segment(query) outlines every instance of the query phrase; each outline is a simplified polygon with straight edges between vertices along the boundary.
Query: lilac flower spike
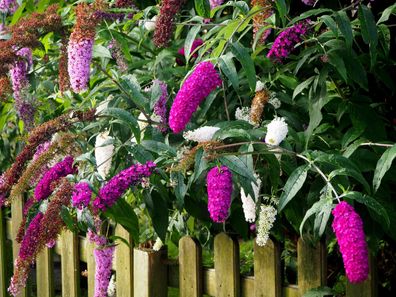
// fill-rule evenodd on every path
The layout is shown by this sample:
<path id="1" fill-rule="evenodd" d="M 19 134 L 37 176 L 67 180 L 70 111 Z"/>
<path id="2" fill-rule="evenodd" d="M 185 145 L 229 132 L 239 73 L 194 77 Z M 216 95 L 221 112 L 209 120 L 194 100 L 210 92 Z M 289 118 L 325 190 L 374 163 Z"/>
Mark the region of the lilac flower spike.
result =
<path id="1" fill-rule="evenodd" d="M 347 277 L 351 283 L 360 283 L 367 279 L 369 271 L 368 249 L 363 228 L 363 222 L 360 216 L 356 212 L 353 207 L 344 201 L 336 206 L 332 212 L 334 218 L 332 226 L 338 242 L 342 256 Z"/>
<path id="2" fill-rule="evenodd" d="M 97 248 L 94 249 L 94 256 L 96 264 L 95 281 L 95 290 L 94 297 L 107 297 L 107 290 L 109 283 L 111 275 L 112 262 L 115 249 L 115 246 L 107 246 L 99 249 Z"/>
<path id="3" fill-rule="evenodd" d="M 18 8 L 19 5 L 18 4 L 16 0 L 0 0 L 0 12 L 5 13 L 13 14 Z"/>
<path id="4" fill-rule="evenodd" d="M 214 8 L 223 4 L 224 0 L 209 0 L 211 9 L 215 9 Z"/>
<path id="5" fill-rule="evenodd" d="M 70 39 L 68 46 L 68 71 L 70 79 L 71 86 L 74 92 L 78 93 L 83 91 L 87 89 L 88 84 L 90 76 L 90 65 L 92 58 L 92 53 L 94 40 L 90 39 L 82 39 L 79 41 L 73 40 L 75 39 Z"/>
<path id="6" fill-rule="evenodd" d="M 268 58 L 273 60 L 277 62 L 282 62 L 282 60 L 288 57 L 290 53 L 294 50 L 295 45 L 303 40 L 303 36 L 306 35 L 309 29 L 309 20 L 304 20 L 285 30 L 281 32 L 275 40 L 267 56 Z"/>
<path id="7" fill-rule="evenodd" d="M 92 191 L 88 183 L 84 182 L 80 182 L 75 185 L 72 197 L 72 205 L 77 208 L 81 209 L 88 206 L 90 202 L 92 195 Z"/>
<path id="8" fill-rule="evenodd" d="M 208 204 L 208 209 L 211 219 L 215 222 L 220 223 L 225 221 L 229 213 L 229 209 L 231 205 L 232 185 L 232 174 L 230 170 L 225 166 L 221 166 L 220 168 L 216 166 L 209 171 L 207 175 L 207 182 Z"/>
<path id="9" fill-rule="evenodd" d="M 163 125 L 164 126 L 159 126 L 159 130 L 164 133 L 167 131 L 166 125 L 167 121 L 167 109 L 166 105 L 168 97 L 167 85 L 166 83 L 159 80 L 155 80 L 154 83 L 158 83 L 160 87 L 160 94 L 161 94 L 159 99 L 156 103 L 154 107 L 154 113 L 158 116 L 160 117 L 160 121 Z"/>
<path id="10" fill-rule="evenodd" d="M 200 103 L 214 90 L 222 84 L 222 81 L 218 73 L 211 62 L 206 61 L 198 64 L 190 76 L 185 81 L 177 94 L 170 111 L 169 120 L 169 125 L 174 133 L 178 133 L 184 130 L 192 115 L 197 109 Z"/>
<path id="11" fill-rule="evenodd" d="M 52 193 L 51 184 L 55 181 L 59 180 L 59 179 L 75 172 L 75 168 L 73 166 L 74 161 L 72 156 L 67 156 L 64 160 L 56 164 L 46 172 L 42 178 L 38 183 L 35 189 L 34 195 L 37 202 L 38 201 L 43 200 L 49 197 Z"/>
<path id="12" fill-rule="evenodd" d="M 142 181 L 142 179 L 151 175 L 156 165 L 156 164 L 150 161 L 143 165 L 141 164 L 135 164 L 119 173 L 111 179 L 99 190 L 99 195 L 94 199 L 93 205 L 96 211 L 98 210 L 105 211 L 107 208 L 112 206 L 123 194 L 129 187 L 138 183 Z"/>

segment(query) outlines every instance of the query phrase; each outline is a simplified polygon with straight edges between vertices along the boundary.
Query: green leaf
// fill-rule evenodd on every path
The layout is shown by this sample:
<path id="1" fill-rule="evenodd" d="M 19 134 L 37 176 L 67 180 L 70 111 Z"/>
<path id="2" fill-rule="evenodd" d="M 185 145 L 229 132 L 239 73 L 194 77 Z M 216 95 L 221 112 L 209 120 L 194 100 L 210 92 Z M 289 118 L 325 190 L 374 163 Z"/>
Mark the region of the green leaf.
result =
<path id="1" fill-rule="evenodd" d="M 285 17 L 287 13 L 287 8 L 285 0 L 279 0 L 275 2 L 277 3 L 276 4 L 277 10 L 281 19 L 283 24 L 285 24 L 286 19 Z"/>
<path id="2" fill-rule="evenodd" d="M 14 25 L 18 22 L 21 17 L 26 6 L 26 3 L 22 3 L 14 13 L 12 17 L 11 24 L 9 25 Z"/>
<path id="3" fill-rule="evenodd" d="M 378 215 L 373 217 L 380 223 L 385 223 L 388 228 L 390 225 L 390 220 L 388 214 L 386 210 L 381 203 L 380 203 L 375 199 L 372 197 L 367 195 L 363 195 L 363 194 L 359 192 L 352 191 L 345 194 L 343 198 L 348 198 L 356 201 L 366 206 L 375 213 Z"/>
<path id="4" fill-rule="evenodd" d="M 203 17 L 206 18 L 210 18 L 210 5 L 208 0 L 194 0 L 195 8 L 198 15 Z"/>
<path id="5" fill-rule="evenodd" d="M 339 11 L 336 15 L 336 21 L 340 30 L 344 37 L 348 48 L 352 48 L 353 34 L 352 28 L 350 22 L 350 21 L 345 11 Z"/>
<path id="6" fill-rule="evenodd" d="M 176 156 L 176 152 L 175 148 L 171 147 L 168 145 L 164 143 L 152 140 L 145 140 L 141 142 L 141 144 L 146 150 L 157 153 L 158 154 L 168 154 L 172 156 Z"/>
<path id="7" fill-rule="evenodd" d="M 154 159 L 153 155 L 149 152 L 146 150 L 145 150 L 143 146 L 139 144 L 136 144 L 131 147 L 130 148 L 131 153 L 132 151 L 133 156 L 138 162 L 142 163 L 142 164 Z"/>
<path id="8" fill-rule="evenodd" d="M 366 140 L 364 139 L 359 139 L 357 140 L 347 147 L 343 154 L 344 157 L 349 158 L 356 150 L 362 143 L 366 142 Z"/>
<path id="9" fill-rule="evenodd" d="M 196 181 L 201 175 L 208 167 L 208 162 L 206 159 L 205 153 L 203 149 L 201 147 L 197 152 L 195 156 L 195 163 L 194 168 L 193 181 Z"/>
<path id="10" fill-rule="evenodd" d="M 314 225 L 314 231 L 317 232 L 317 233 L 320 238 L 323 234 L 327 225 L 331 212 L 333 208 L 332 205 L 332 201 L 326 199 L 327 202 L 317 214 L 315 218 Z"/>
<path id="11" fill-rule="evenodd" d="M 193 43 L 195 40 L 197 35 L 201 28 L 200 24 L 195 26 L 192 26 L 192 27 L 188 33 L 184 44 L 184 53 L 186 61 L 188 62 L 190 57 L 192 47 Z"/>
<path id="12" fill-rule="evenodd" d="M 239 80 L 237 71 L 233 60 L 233 56 L 232 53 L 228 53 L 225 55 L 221 56 L 219 60 L 220 64 L 220 68 L 221 70 L 230 81 L 234 89 L 238 92 L 239 88 Z"/>
<path id="13" fill-rule="evenodd" d="M 141 132 L 137 121 L 135 117 L 127 111 L 123 109 L 119 108 L 115 108 L 111 107 L 106 109 L 101 112 L 101 115 L 106 116 L 112 117 L 117 119 L 131 129 L 135 137 L 138 142 L 140 141 L 140 136 Z"/>
<path id="14" fill-rule="evenodd" d="M 150 193 L 145 192 L 144 199 L 145 203 L 152 221 L 153 227 L 155 231 L 162 241 L 165 242 L 167 229 L 168 229 L 169 219 L 169 212 L 167 203 L 161 196 L 157 191 L 154 190 Z"/>
<path id="15" fill-rule="evenodd" d="M 254 92 L 256 87 L 256 76 L 255 67 L 252 59 L 247 48 L 243 47 L 240 43 L 236 42 L 238 43 L 232 43 L 232 47 L 231 50 L 232 52 L 239 61 L 245 71 L 246 75 L 251 91 Z"/>
<path id="16" fill-rule="evenodd" d="M 184 202 L 184 198 L 187 192 L 187 187 L 184 182 L 184 175 L 180 172 L 175 172 L 171 174 L 171 178 L 176 181 L 175 193 L 176 199 L 177 208 L 181 210 L 182 208 L 183 210 Z"/>
<path id="17" fill-rule="evenodd" d="M 132 75 L 125 75 L 120 81 L 120 85 L 122 86 L 123 90 L 129 94 L 128 99 L 132 100 L 134 104 L 141 109 L 145 109 L 146 105 L 148 105 L 149 101 L 141 92 L 140 86 L 139 85 L 136 80 L 136 78 Z"/>
<path id="18" fill-rule="evenodd" d="M 93 49 L 93 50 L 92 54 L 93 58 L 107 58 L 111 59 L 112 57 L 110 52 L 109 49 L 101 45 L 94 44 Z"/>
<path id="19" fill-rule="evenodd" d="M 328 15 L 325 15 L 320 17 L 326 25 L 327 27 L 331 29 L 334 34 L 337 39 L 338 37 L 338 31 L 336 23 L 332 17 Z"/>
<path id="20" fill-rule="evenodd" d="M 73 218 L 70 213 L 68 208 L 64 205 L 63 205 L 61 209 L 60 215 L 65 224 L 66 224 L 67 228 L 73 232 L 75 232 L 77 231 L 76 224 L 75 220 Z"/>
<path id="21" fill-rule="evenodd" d="M 232 156 L 223 156 L 220 158 L 220 162 L 224 165 L 228 167 L 231 171 L 249 179 L 256 184 L 256 180 L 253 174 L 242 160 L 236 156 L 230 155 Z"/>
<path id="22" fill-rule="evenodd" d="M 378 189 L 381 183 L 381 181 L 386 172 L 389 170 L 393 161 L 396 156 L 396 144 L 386 150 L 378 161 L 376 167 L 374 174 L 373 183 L 374 191 L 375 193 Z"/>
<path id="23" fill-rule="evenodd" d="M 358 15 L 361 27 L 362 36 L 365 43 L 369 44 L 371 61 L 371 67 L 375 67 L 374 66 L 376 62 L 377 48 L 378 40 L 377 29 L 374 16 L 369 8 L 362 4 L 359 7 L 359 15 Z"/>
<path id="24" fill-rule="evenodd" d="M 334 10 L 324 8 L 320 8 L 318 9 L 312 9 L 307 11 L 303 13 L 299 16 L 293 19 L 290 23 L 291 24 L 293 24 L 299 21 L 315 15 L 318 15 L 324 13 L 332 13 L 333 11 Z M 328 15 L 320 17 L 322 18 L 328 16 L 326 16 Z"/>
<path id="25" fill-rule="evenodd" d="M 299 229 L 300 235 L 302 238 L 303 234 L 303 228 L 307 220 L 313 215 L 319 212 L 324 206 L 327 202 L 326 199 L 320 199 L 319 201 L 315 202 L 307 212 L 306 212 L 304 217 L 301 223 Z"/>
<path id="26" fill-rule="evenodd" d="M 138 218 L 135 213 L 131 205 L 124 200 L 126 199 L 120 198 L 111 207 L 106 210 L 105 215 L 114 221 L 122 225 L 131 235 L 135 243 L 139 243 L 139 223 Z"/>
<path id="27" fill-rule="evenodd" d="M 295 89 L 293 93 L 292 99 L 293 99 L 299 94 L 312 83 L 315 78 L 315 76 L 312 76 L 298 85 Z"/>
<path id="28" fill-rule="evenodd" d="M 392 5 L 384 10 L 380 18 L 377 23 L 378 24 L 388 21 L 389 17 L 396 12 L 396 3 Z"/>
<path id="29" fill-rule="evenodd" d="M 355 179 L 362 184 L 364 188 L 367 193 L 370 193 L 370 187 L 368 183 L 361 173 L 358 171 L 354 169 L 347 167 L 344 168 L 336 169 L 329 174 L 329 179 L 331 179 L 335 177 L 340 175 L 353 177 Z"/>
<path id="30" fill-rule="evenodd" d="M 308 165 L 304 165 L 295 169 L 290 176 L 287 181 L 283 189 L 283 191 L 280 197 L 278 208 L 279 212 L 292 200 L 303 185 L 306 179 L 308 170 L 309 170 L 310 166 Z"/>
<path id="31" fill-rule="evenodd" d="M 339 52 L 331 52 L 328 54 L 329 62 L 332 66 L 333 66 L 341 76 L 344 81 L 347 82 L 347 72 L 345 64 L 343 59 Z"/>

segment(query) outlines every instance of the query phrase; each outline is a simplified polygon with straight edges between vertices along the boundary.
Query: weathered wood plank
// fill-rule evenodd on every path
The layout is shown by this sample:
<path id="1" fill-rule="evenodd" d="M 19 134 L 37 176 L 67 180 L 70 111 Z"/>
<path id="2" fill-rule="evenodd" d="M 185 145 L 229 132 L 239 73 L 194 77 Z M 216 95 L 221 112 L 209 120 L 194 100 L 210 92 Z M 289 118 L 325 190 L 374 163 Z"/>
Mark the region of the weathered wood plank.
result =
<path id="1" fill-rule="evenodd" d="M 188 236 L 184 236 L 179 242 L 179 265 L 180 297 L 195 297 L 202 296 L 202 253 L 200 244 L 194 239 Z"/>
<path id="2" fill-rule="evenodd" d="M 5 221 L 3 215 L 3 211 L 0 207 L 0 297 L 6 297 L 8 278 L 7 280 L 6 262 L 7 264 L 6 253 L 6 238 Z"/>
<path id="3" fill-rule="evenodd" d="M 369 270 L 370 268 L 368 279 L 362 283 L 358 284 L 352 284 L 349 282 L 347 282 L 346 291 L 346 296 L 349 297 L 377 297 L 378 295 L 377 271 L 376 259 L 371 253 L 369 256 Z"/>
<path id="4" fill-rule="evenodd" d="M 13 259 L 16 259 L 18 257 L 20 246 L 21 245 L 16 242 L 16 237 L 21 223 L 23 218 L 23 197 L 21 196 L 13 199 L 11 203 L 11 212 L 12 222 L 11 226 L 12 234 L 12 239 Z M 25 297 L 29 296 L 29 290 L 30 292 L 29 283 L 27 283 L 27 286 L 23 289 L 22 289 L 20 294 L 16 297 Z"/>
<path id="5" fill-rule="evenodd" d="M 145 250 L 134 248 L 134 280 L 133 284 L 134 290 L 134 297 L 167 297 L 168 292 L 167 277 L 167 266 L 164 262 L 167 256 L 167 252 L 165 249 L 157 252 L 150 250 Z"/>
<path id="6" fill-rule="evenodd" d="M 62 297 L 76 297 L 80 296 L 80 275 L 78 243 L 78 236 L 69 230 L 65 230 L 61 236 L 62 245 L 61 254 L 61 264 L 62 286 Z"/>
<path id="7" fill-rule="evenodd" d="M 276 242 L 269 239 L 266 246 L 262 247 L 258 246 L 256 242 L 254 248 L 254 276 L 255 280 L 254 291 L 255 291 L 254 296 L 257 297 L 281 297 L 282 288 L 281 277 L 281 264 L 280 245 Z"/>
<path id="8" fill-rule="evenodd" d="M 133 297 L 134 295 L 133 289 L 134 275 L 134 262 L 132 244 L 132 238 L 128 231 L 121 226 L 122 225 L 117 225 L 115 232 L 115 235 L 121 237 L 126 240 L 129 244 L 129 246 L 122 242 L 117 245 L 115 253 L 115 258 L 116 280 L 116 288 L 117 296 Z"/>
<path id="9" fill-rule="evenodd" d="M 94 296 L 95 286 L 95 275 L 96 267 L 95 260 L 93 252 L 95 247 L 95 244 L 90 242 L 89 240 L 85 240 L 84 243 L 85 243 L 85 247 L 84 251 L 86 252 L 86 259 L 88 275 L 87 274 L 88 292 L 88 296 Z M 81 253 L 82 252 L 80 248 L 80 255 Z"/>
<path id="10" fill-rule="evenodd" d="M 220 233 L 215 237 L 214 242 L 214 259 L 216 279 L 216 297 L 240 297 L 240 272 L 239 249 L 239 245 L 237 241 L 224 233 Z"/>
<path id="11" fill-rule="evenodd" d="M 44 297 L 51 297 L 55 296 L 54 291 L 54 285 L 53 262 L 53 250 L 46 248 L 38 255 L 36 262 L 37 280 L 37 296 Z"/>
<path id="12" fill-rule="evenodd" d="M 308 241 L 304 241 L 300 238 L 297 245 L 297 254 L 298 276 L 298 283 L 299 291 L 301 296 L 310 289 L 322 286 L 326 284 L 327 263 L 326 260 L 326 247 L 322 242 L 318 243 L 316 247 L 313 247 Z"/>

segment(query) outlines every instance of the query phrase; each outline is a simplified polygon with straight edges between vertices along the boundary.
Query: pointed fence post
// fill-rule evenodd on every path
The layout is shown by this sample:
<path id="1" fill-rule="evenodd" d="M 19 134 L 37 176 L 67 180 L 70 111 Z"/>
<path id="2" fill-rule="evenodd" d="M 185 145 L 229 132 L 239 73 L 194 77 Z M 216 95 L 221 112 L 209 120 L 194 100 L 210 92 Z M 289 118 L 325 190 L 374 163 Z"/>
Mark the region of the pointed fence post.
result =
<path id="1" fill-rule="evenodd" d="M 215 237 L 214 242 L 214 260 L 216 279 L 216 297 L 240 297 L 240 276 L 239 245 L 237 241 L 224 233 L 220 233 Z"/>
<path id="2" fill-rule="evenodd" d="M 37 296 L 44 297 L 54 297 L 54 286 L 53 263 L 53 253 L 52 249 L 46 248 L 38 255 L 36 262 L 37 280 Z"/>
<path id="3" fill-rule="evenodd" d="M 66 229 L 61 236 L 62 245 L 61 252 L 61 263 L 62 285 L 62 297 L 76 297 L 80 296 L 80 272 L 79 263 L 78 236 L 74 233 Z"/>
<path id="4" fill-rule="evenodd" d="M 257 244 L 255 240 L 254 253 L 254 297 L 281 297 L 282 288 L 281 273 L 281 259 L 280 246 L 277 241 L 273 241 L 269 239 L 264 247 L 257 246 Z"/>
<path id="5" fill-rule="evenodd" d="M 147 249 L 142 249 L 134 248 L 134 280 L 133 284 L 134 290 L 134 297 L 168 297 L 167 272 L 167 266 L 164 262 L 167 257 L 167 249 L 162 249 L 159 251 L 155 251 Z"/>
<path id="6" fill-rule="evenodd" d="M 360 284 L 352 284 L 349 282 L 347 282 L 346 291 L 346 296 L 349 297 L 376 297 L 378 296 L 378 292 L 377 273 L 376 257 L 369 253 L 369 275 L 367 280 Z"/>
<path id="7" fill-rule="evenodd" d="M 182 237 L 179 242 L 179 273 L 180 293 L 180 297 L 198 297 L 202 296 L 203 291 L 202 266 L 202 252 L 200 244 L 194 239 L 188 236 Z"/>
<path id="8" fill-rule="evenodd" d="M 18 256 L 20 247 L 20 244 L 16 242 L 16 237 L 21 223 L 23 218 L 23 196 L 19 196 L 14 198 L 11 203 L 11 212 L 12 222 L 11 226 L 12 232 L 12 241 L 13 257 L 14 261 Z M 21 290 L 21 293 L 16 297 L 26 297 L 30 295 L 29 293 L 30 289 L 29 283 L 27 283 L 27 286 Z"/>
<path id="9" fill-rule="evenodd" d="M 116 247 L 115 258 L 116 280 L 116 288 L 117 296 L 130 297 L 134 296 L 133 288 L 134 278 L 134 258 L 132 244 L 132 238 L 128 231 L 120 225 L 118 224 L 115 231 L 115 235 L 120 237 L 126 240 L 129 244 L 129 246 L 124 243 L 125 242 L 120 242 Z"/>
<path id="10" fill-rule="evenodd" d="M 300 238 L 297 245 L 298 279 L 298 286 L 301 297 L 302 295 L 311 289 L 316 288 L 322 286 L 326 284 L 327 267 L 326 256 L 326 247 L 324 243 L 320 241 L 314 248 L 311 243 L 307 241 L 304 241 Z"/>
<path id="11" fill-rule="evenodd" d="M 88 273 L 87 277 L 88 287 L 88 296 L 94 296 L 95 280 L 95 275 L 96 267 L 95 260 L 93 252 L 94 250 L 95 244 L 91 242 L 87 239 L 85 243 L 86 245 L 86 249 L 87 269 Z"/>

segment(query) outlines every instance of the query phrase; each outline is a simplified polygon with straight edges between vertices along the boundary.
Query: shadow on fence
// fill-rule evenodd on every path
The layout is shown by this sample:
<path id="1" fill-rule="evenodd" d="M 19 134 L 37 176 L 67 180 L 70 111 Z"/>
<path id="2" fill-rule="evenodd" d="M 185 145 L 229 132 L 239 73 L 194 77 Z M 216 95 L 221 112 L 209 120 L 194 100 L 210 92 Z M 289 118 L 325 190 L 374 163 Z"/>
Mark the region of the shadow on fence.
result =
<path id="1" fill-rule="evenodd" d="M 215 237 L 214 246 L 214 269 L 202 268 L 202 251 L 199 242 L 188 236 L 182 238 L 179 243 L 179 261 L 168 261 L 166 250 L 157 252 L 151 250 L 133 249 L 124 244 L 117 245 L 113 268 L 117 274 L 116 288 L 118 297 L 168 297 L 168 287 L 179 287 L 180 297 L 192 297 L 205 295 L 223 297 L 293 297 L 302 296 L 306 291 L 326 284 L 327 265 L 325 244 L 320 243 L 314 248 L 300 239 L 297 246 L 298 284 L 282 287 L 281 272 L 281 251 L 278 242 L 269 241 L 265 247 L 254 246 L 254 276 L 242 277 L 240 273 L 239 245 L 236 240 L 223 232 Z M 88 297 L 93 296 L 94 290 L 95 261 L 93 255 L 93 245 L 87 240 L 69 231 L 63 231 L 54 249 L 45 249 L 39 256 L 36 263 L 36 297 L 54 297 L 54 267 L 53 263 L 54 253 L 61 257 L 61 269 L 62 297 L 80 297 L 80 284 L 81 274 L 80 261 L 86 263 L 88 284 Z M 12 267 L 13 259 L 17 255 L 19 246 L 14 240 L 22 215 L 22 204 L 16 200 L 11 207 L 12 220 L 5 218 L 0 210 L 0 297 L 7 297 L 6 291 Z M 374 258 L 369 260 L 372 267 L 368 281 L 358 285 L 347 284 L 346 297 L 375 297 L 377 284 L 375 279 Z M 119 226 L 115 230 L 116 235 L 122 237 L 131 243 L 131 238 L 126 230 Z M 30 296 L 32 289 L 28 287 L 20 294 L 20 297 Z M 8 252 L 10 248 L 10 240 L 12 240 L 12 253 Z"/>

